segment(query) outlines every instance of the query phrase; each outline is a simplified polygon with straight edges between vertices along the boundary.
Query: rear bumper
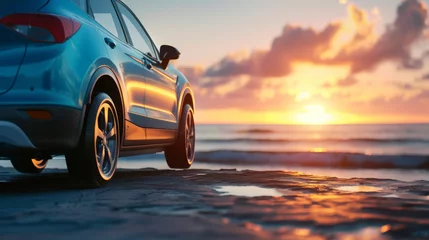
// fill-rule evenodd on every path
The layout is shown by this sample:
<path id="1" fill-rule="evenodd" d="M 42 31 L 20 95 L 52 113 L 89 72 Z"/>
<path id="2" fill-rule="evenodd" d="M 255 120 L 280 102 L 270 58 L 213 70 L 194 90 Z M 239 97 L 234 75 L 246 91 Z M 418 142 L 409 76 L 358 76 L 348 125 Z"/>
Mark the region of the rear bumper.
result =
<path id="1" fill-rule="evenodd" d="M 29 139 L 27 135 L 25 134 L 23 130 L 13 123 L 4 121 L 0 121 L 0 142 L 14 146 L 18 148 L 27 149 L 36 149 L 36 148 Z"/>
<path id="2" fill-rule="evenodd" d="M 18 152 L 23 151 L 42 152 L 52 154 L 62 154 L 77 146 L 79 140 L 83 122 L 83 111 L 67 107 L 47 106 L 33 106 L 29 107 L 25 106 L 0 106 L 0 157 L 9 156 Z M 51 117 L 48 119 L 33 119 L 27 112 L 30 110 L 41 110 L 49 112 Z"/>

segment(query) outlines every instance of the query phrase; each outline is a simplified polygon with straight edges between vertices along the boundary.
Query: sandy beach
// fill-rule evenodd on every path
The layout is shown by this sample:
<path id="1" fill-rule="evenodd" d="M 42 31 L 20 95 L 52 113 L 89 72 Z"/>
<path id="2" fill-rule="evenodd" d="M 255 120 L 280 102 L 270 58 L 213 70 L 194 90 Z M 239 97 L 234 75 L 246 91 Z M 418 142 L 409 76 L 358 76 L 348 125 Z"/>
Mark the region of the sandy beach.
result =
<path id="1" fill-rule="evenodd" d="M 0 239 L 7 239 L 166 239 L 349 239 L 429 239 L 429 182 L 424 181 L 406 182 L 393 180 L 323 177 L 314 176 L 296 172 L 270 171 L 238 171 L 234 169 L 173 171 L 152 169 L 130 170 L 121 169 L 107 188 L 82 190 L 77 189 L 64 170 L 49 169 L 43 174 L 39 176 L 20 175 L 10 168 L 0 168 Z"/>

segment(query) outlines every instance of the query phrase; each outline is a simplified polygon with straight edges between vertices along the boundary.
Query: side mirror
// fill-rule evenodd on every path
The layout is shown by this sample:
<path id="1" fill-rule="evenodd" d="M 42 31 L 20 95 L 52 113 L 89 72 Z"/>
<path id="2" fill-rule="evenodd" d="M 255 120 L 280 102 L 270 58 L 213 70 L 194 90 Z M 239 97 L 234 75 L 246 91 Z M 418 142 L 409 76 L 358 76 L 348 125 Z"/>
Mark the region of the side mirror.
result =
<path id="1" fill-rule="evenodd" d="M 174 60 L 179 58 L 181 53 L 174 47 L 167 45 L 162 45 L 160 48 L 160 57 L 162 62 L 161 63 L 162 68 L 165 69 L 167 68 L 170 61 L 170 60 Z"/>

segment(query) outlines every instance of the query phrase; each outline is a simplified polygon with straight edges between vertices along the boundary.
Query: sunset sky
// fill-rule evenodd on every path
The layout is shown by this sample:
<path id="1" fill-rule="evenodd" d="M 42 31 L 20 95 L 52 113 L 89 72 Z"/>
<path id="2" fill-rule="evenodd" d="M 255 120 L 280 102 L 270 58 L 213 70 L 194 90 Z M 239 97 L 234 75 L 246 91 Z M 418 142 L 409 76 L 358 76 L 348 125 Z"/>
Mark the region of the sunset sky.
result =
<path id="1" fill-rule="evenodd" d="M 167 0 L 159 1 L 123 0 L 134 10 L 158 45 L 167 44 L 176 46 L 182 53 L 181 59 L 174 63 L 186 74 L 193 85 L 197 101 L 197 122 L 202 123 L 260 123 L 305 124 L 373 123 L 404 123 L 429 122 L 429 36 L 426 1 L 410 0 L 328 0 L 324 1 L 304 0 L 214 0 L 210 1 L 192 0 Z"/>

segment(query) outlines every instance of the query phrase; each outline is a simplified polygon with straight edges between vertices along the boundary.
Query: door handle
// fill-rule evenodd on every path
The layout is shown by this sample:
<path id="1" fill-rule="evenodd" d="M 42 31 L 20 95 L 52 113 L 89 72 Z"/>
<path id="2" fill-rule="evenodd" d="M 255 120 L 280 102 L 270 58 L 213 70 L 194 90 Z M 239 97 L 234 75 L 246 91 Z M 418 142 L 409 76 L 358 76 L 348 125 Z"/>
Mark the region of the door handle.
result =
<path id="1" fill-rule="evenodd" d="M 148 60 L 144 58 L 143 59 L 143 64 L 148 68 L 146 69 L 151 70 L 153 66 L 151 62 Z"/>
<path id="2" fill-rule="evenodd" d="M 106 44 L 112 49 L 116 48 L 116 43 L 111 39 L 107 37 L 104 39 Z"/>

